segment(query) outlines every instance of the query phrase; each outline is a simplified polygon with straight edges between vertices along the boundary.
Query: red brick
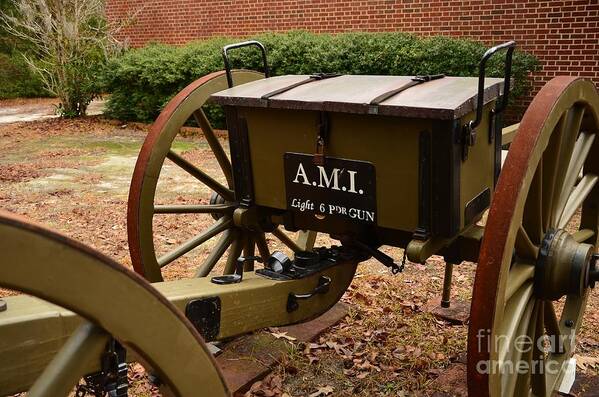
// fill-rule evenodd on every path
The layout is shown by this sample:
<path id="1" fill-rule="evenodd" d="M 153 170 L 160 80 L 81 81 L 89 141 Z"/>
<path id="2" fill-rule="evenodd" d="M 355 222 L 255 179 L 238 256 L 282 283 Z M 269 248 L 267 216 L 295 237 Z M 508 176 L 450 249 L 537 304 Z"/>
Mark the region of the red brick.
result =
<path id="1" fill-rule="evenodd" d="M 418 2 L 342 0 L 239 0 L 188 0 L 153 2 L 141 0 L 107 0 L 106 13 L 109 20 L 118 21 L 140 10 L 136 23 L 121 32 L 121 38 L 127 38 L 134 47 L 142 46 L 152 40 L 178 45 L 194 40 L 217 36 L 243 37 L 267 31 L 283 31 L 299 29 L 315 32 L 337 33 L 347 31 L 404 31 L 426 36 L 441 34 L 471 38 L 491 45 L 507 39 L 517 39 L 519 48 L 531 52 L 539 57 L 543 68 L 532 76 L 535 91 L 553 76 L 562 73 L 590 76 L 599 81 L 599 4 L 596 0 L 543 1 L 517 0 L 422 0 Z"/>

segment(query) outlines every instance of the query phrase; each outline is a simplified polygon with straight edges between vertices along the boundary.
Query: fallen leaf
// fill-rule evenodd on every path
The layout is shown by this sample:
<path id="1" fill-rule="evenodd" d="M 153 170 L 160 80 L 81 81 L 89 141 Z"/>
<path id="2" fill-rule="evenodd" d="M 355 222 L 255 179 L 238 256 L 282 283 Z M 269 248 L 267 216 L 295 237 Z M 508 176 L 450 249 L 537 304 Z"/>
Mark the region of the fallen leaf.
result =
<path id="1" fill-rule="evenodd" d="M 334 389 L 332 386 L 326 385 L 328 386 L 319 386 L 317 389 L 317 391 L 309 395 L 309 397 L 316 397 L 325 396 L 329 395 L 333 393 Z"/>
<path id="2" fill-rule="evenodd" d="M 287 332 L 271 332 L 271 336 L 272 335 L 277 339 L 285 339 L 290 341 L 294 341 L 298 340 L 294 337 L 287 335 Z"/>
<path id="3" fill-rule="evenodd" d="M 585 370 L 588 368 L 595 368 L 599 366 L 599 358 L 587 356 L 583 356 L 576 354 L 575 353 L 574 357 L 576 360 L 576 364 L 581 370 Z"/>

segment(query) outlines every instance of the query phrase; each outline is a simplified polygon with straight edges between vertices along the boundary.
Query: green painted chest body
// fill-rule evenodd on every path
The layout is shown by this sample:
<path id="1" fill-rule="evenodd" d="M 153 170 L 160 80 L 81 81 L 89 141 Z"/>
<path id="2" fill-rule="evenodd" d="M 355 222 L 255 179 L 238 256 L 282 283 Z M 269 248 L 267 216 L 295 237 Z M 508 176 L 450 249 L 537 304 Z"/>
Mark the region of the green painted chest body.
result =
<path id="1" fill-rule="evenodd" d="M 476 130 L 476 140 L 467 144 L 464 138 L 464 127 L 474 116 L 477 78 L 445 77 L 415 85 L 410 76 L 339 76 L 323 79 L 300 75 L 274 77 L 235 87 L 213 95 L 212 101 L 225 106 L 231 142 L 237 199 L 277 214 L 288 229 L 309 229 L 335 234 L 353 233 L 375 235 L 380 243 L 400 245 L 414 236 L 425 238 L 432 236 L 450 237 L 477 220 L 490 203 L 497 171 L 497 125 L 490 117 L 495 101 L 501 92 L 501 79 L 486 79 L 483 121 Z"/>

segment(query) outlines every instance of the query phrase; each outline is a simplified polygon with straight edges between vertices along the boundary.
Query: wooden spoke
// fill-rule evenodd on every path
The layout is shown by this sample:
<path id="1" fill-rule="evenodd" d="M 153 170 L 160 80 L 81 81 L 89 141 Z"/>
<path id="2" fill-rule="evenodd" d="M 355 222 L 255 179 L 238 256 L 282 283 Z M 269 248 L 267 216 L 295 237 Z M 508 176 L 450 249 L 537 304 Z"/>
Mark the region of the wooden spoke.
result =
<path id="1" fill-rule="evenodd" d="M 505 396 L 523 396 L 527 393 L 515 394 L 513 390 L 517 387 L 527 387 L 518 384 L 520 378 L 516 369 L 520 362 L 524 359 L 530 361 L 529 355 L 532 355 L 532 348 L 526 339 L 529 334 L 531 327 L 534 331 L 536 319 L 534 310 L 535 304 L 535 300 L 530 300 L 527 305 L 519 324 L 513 339 L 508 342 L 508 350 L 506 354 L 509 356 L 510 362 L 506 362 L 506 373 L 503 379 L 503 388 Z"/>
<path id="2" fill-rule="evenodd" d="M 234 274 L 237 260 L 241 254 L 243 249 L 244 244 L 243 237 L 239 231 L 235 231 L 234 235 L 234 239 L 229 249 L 229 255 L 228 255 L 224 273 L 229 274 Z"/>
<path id="3" fill-rule="evenodd" d="M 516 248 L 516 254 L 520 257 L 524 259 L 533 260 L 537 258 L 538 252 L 538 247 L 533 244 L 524 228 L 521 226 L 518 231 L 515 248 Z"/>
<path id="4" fill-rule="evenodd" d="M 232 166 L 228 157 L 218 139 L 203 110 L 200 108 L 194 112 L 194 118 L 201 128 L 205 138 L 214 154 L 215 157 L 227 181 L 229 188 L 233 187 Z"/>
<path id="5" fill-rule="evenodd" d="M 215 204 L 211 205 L 154 205 L 154 214 L 188 214 L 197 213 L 220 214 L 231 214 L 237 206 L 234 204 Z"/>
<path id="6" fill-rule="evenodd" d="M 258 233 L 255 235 L 256 245 L 257 247 L 261 257 L 264 262 L 265 264 L 271 254 L 267 244 L 265 234 L 263 233 Z"/>
<path id="7" fill-rule="evenodd" d="M 294 252 L 298 252 L 302 251 L 301 247 L 300 247 L 284 233 L 281 229 L 277 228 L 275 228 L 272 232 L 273 235 L 277 237 L 280 241 Z"/>
<path id="8" fill-rule="evenodd" d="M 542 177 L 543 167 L 541 162 L 534 176 L 526 202 L 522 224 L 529 237 L 533 244 L 539 245 L 544 235 L 542 212 L 543 200 L 543 179 Z"/>
<path id="9" fill-rule="evenodd" d="M 545 165 L 543 169 L 543 196 L 545 199 L 543 203 L 543 229 L 548 231 L 553 213 L 552 214 L 555 185 L 557 173 L 558 161 L 561 149 L 561 142 L 564 131 L 564 118 L 562 118 L 556 127 L 554 132 L 551 136 L 547 147 L 543 155 L 542 160 Z"/>
<path id="10" fill-rule="evenodd" d="M 169 102 L 151 128 L 141 149 L 134 171 L 128 200 L 127 225 L 129 248 L 132 264 L 136 272 L 151 282 L 163 282 L 162 267 L 200 245 L 208 238 L 229 227 L 219 223 L 206 230 L 195 230 L 189 234 L 196 236 L 162 257 L 157 257 L 157 252 L 164 252 L 158 245 L 161 241 L 155 237 L 155 224 L 161 218 L 154 218 L 154 214 L 210 214 L 215 219 L 231 218 L 239 203 L 235 203 L 232 164 L 226 148 L 211 125 L 203 108 L 213 94 L 228 87 L 225 71 L 221 71 L 202 77 L 186 87 Z M 255 249 L 265 261 L 270 257 L 269 244 L 279 241 L 266 239 L 265 233 L 256 232 L 249 226 L 238 233 L 225 233 L 215 245 L 210 247 L 207 259 L 196 268 L 195 276 L 205 276 L 211 272 L 228 250 L 231 254 L 225 272 L 232 272 L 235 267 L 235 261 L 244 249 L 248 253 Z M 197 203 L 213 203 L 208 205 L 190 204 L 160 204 L 157 187 L 167 158 L 206 187 L 198 192 Z M 206 154 L 212 162 L 221 168 L 224 177 L 210 176 L 199 164 L 195 165 L 173 150 L 173 145 L 189 117 L 193 117 L 203 131 L 203 138 L 210 149 Z M 314 233 L 299 233 L 299 244 L 277 229 L 274 234 L 285 245 L 296 251 L 313 248 Z M 232 70 L 234 84 L 248 83 L 265 77 L 262 73 L 243 70 Z M 247 245 L 235 243 L 238 239 L 247 240 Z M 252 268 L 249 263 L 245 269 Z M 229 228 L 235 228 L 231 222 Z"/>
<path id="11" fill-rule="evenodd" d="M 516 291 L 518 291 L 527 281 L 532 280 L 534 274 L 534 270 L 535 266 L 533 264 L 521 263 L 515 263 L 510 270 L 509 277 L 507 282 L 505 300 L 506 302 L 510 300 Z"/>
<path id="12" fill-rule="evenodd" d="M 500 342 L 498 357 L 499 363 L 504 363 L 511 348 L 510 344 L 516 335 L 516 332 L 525 315 L 527 306 L 531 302 L 532 292 L 532 283 L 527 283 L 518 290 L 507 303 L 504 314 L 504 321 L 500 334 L 499 332 Z"/>
<path id="13" fill-rule="evenodd" d="M 221 195 L 225 200 L 232 201 L 234 200 L 234 195 L 233 191 L 223 185 L 176 153 L 170 149 L 166 157 L 168 158 L 185 171 L 194 177 L 214 191 Z"/>
<path id="14" fill-rule="evenodd" d="M 526 371 L 523 373 L 519 373 L 515 374 L 516 380 L 514 390 L 513 388 L 511 396 L 528 396 L 530 393 L 530 389 L 531 371 Z M 528 368 L 532 368 L 533 362 L 533 350 L 531 346 L 523 352 L 521 356 L 521 361 L 528 364 Z M 534 335 L 534 330 L 536 326 L 536 313 L 533 309 L 526 334 L 527 335 Z M 506 393 L 505 395 L 507 396 L 511 395 Z"/>
<path id="15" fill-rule="evenodd" d="M 312 251 L 312 250 L 314 246 L 317 234 L 317 232 L 313 231 L 305 231 L 303 230 L 299 232 L 298 233 L 297 245 L 301 248 L 302 251 Z"/>
<path id="16" fill-rule="evenodd" d="M 35 397 L 46 397 L 67 396 L 85 373 L 83 372 L 86 365 L 94 359 L 100 360 L 101 355 L 110 336 L 100 328 L 93 324 L 84 321 L 69 338 L 60 350 L 44 370 L 40 376 L 35 382 L 29 391 L 28 396 Z"/>
<path id="17" fill-rule="evenodd" d="M 592 190 L 599 178 L 595 175 L 587 174 L 582 179 L 573 191 L 568 199 L 559 219 L 558 226 L 560 228 L 564 228 L 576 212 L 582 205 L 586 198 Z"/>
<path id="18" fill-rule="evenodd" d="M 595 134 L 585 132 L 581 132 L 577 141 L 576 142 L 566 174 L 564 184 L 559 195 L 558 206 L 557 208 L 564 208 L 569 197 L 576 183 L 593 143 L 595 138 Z"/>
<path id="19" fill-rule="evenodd" d="M 234 237 L 233 233 L 229 230 L 225 230 L 217 244 L 212 248 L 210 254 L 198 269 L 196 270 L 195 277 L 205 277 L 212 271 L 214 267 L 222 257 L 231 244 Z"/>
<path id="20" fill-rule="evenodd" d="M 574 240 L 579 243 L 584 242 L 595 236 L 595 232 L 593 230 L 587 229 L 583 229 L 576 231 L 573 235 Z"/>
<path id="21" fill-rule="evenodd" d="M 557 346 L 553 346 L 559 348 L 560 344 L 560 339 L 561 333 L 559 325 L 559 321 L 556 314 L 555 309 L 552 302 L 546 301 L 544 304 L 544 312 L 545 328 L 549 336 L 553 337 L 556 344 L 557 342 Z"/>
<path id="22" fill-rule="evenodd" d="M 561 138 L 560 154 L 557 160 L 556 167 L 557 166 L 555 188 L 552 200 L 553 200 L 552 221 L 550 226 L 555 227 L 559 220 L 562 208 L 558 205 L 568 169 L 572 159 L 572 155 L 584 113 L 584 107 L 580 106 L 574 106 L 566 112 L 562 118 L 562 124 L 563 132 Z"/>
<path id="23" fill-rule="evenodd" d="M 162 268 L 205 242 L 211 238 L 231 227 L 233 221 L 228 217 L 224 217 L 220 219 L 209 228 L 200 234 L 188 240 L 184 243 L 170 252 L 158 258 L 158 263 Z"/>

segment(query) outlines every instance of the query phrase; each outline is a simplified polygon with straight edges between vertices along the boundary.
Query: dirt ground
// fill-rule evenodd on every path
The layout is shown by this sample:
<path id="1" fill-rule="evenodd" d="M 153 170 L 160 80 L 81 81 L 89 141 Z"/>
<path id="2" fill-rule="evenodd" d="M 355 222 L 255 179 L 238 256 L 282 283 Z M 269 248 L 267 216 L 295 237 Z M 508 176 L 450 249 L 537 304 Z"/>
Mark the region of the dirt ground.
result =
<path id="1" fill-rule="evenodd" d="M 60 101 L 55 98 L 16 98 L 18 99 L 0 100 L 0 124 L 41 120 L 59 117 L 56 113 L 56 109 Z M 91 102 L 87 110 L 87 115 L 97 115 L 102 114 L 104 106 L 104 101 L 100 98 Z"/>
<path id="2" fill-rule="evenodd" d="M 393 277 L 383 266 L 372 260 L 361 264 L 354 282 L 343 299 L 351 305 L 350 315 L 314 343 L 307 345 L 288 341 L 289 353 L 273 374 L 254 386 L 249 394 L 260 396 L 372 396 L 465 395 L 464 367 L 467 325 L 450 325 L 422 309 L 428 301 L 440 296 L 443 279 L 443 261 L 435 256 L 426 265 L 408 263 L 403 273 Z M 56 229 L 105 253 L 126 266 L 130 266 L 126 230 L 126 209 L 129 184 L 139 149 L 147 131 L 143 126 L 125 125 L 95 117 L 82 120 L 47 119 L 33 122 L 0 125 L 0 208 L 25 216 Z M 207 215 L 166 215 L 155 218 L 155 241 L 160 251 L 165 253 L 214 221 Z M 206 191 L 199 189 L 191 178 L 167 161 L 159 183 L 160 199 L 165 203 L 207 203 Z M 582 332 L 579 336 L 578 355 L 585 359 L 578 373 L 595 374 L 593 367 L 599 368 L 599 337 L 596 331 L 599 324 L 599 295 L 595 290 L 590 298 Z M 186 154 L 203 168 L 218 173 L 217 166 L 203 138 L 186 138 L 177 142 L 175 149 Z M 214 242 L 210 241 L 167 267 L 166 278 L 173 279 L 191 276 L 196 266 L 211 252 Z M 475 264 L 465 263 L 455 267 L 453 295 L 469 303 L 475 270 Z M 136 396 L 148 396 L 156 394 L 144 381 L 144 374 L 136 367 L 131 376 Z M 399 261 L 403 255 L 400 249 L 386 247 L 384 251 Z M 330 245 L 331 241 L 325 236 L 319 236 L 318 245 Z M 274 238 L 269 238 L 272 247 L 283 248 Z"/>

